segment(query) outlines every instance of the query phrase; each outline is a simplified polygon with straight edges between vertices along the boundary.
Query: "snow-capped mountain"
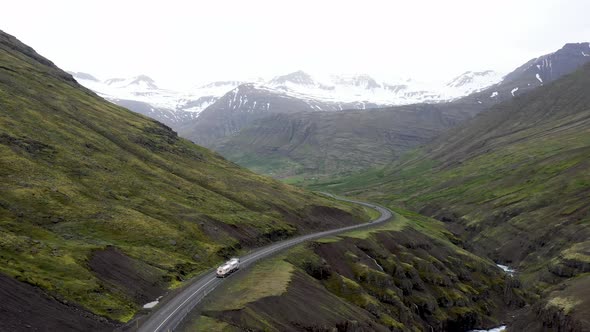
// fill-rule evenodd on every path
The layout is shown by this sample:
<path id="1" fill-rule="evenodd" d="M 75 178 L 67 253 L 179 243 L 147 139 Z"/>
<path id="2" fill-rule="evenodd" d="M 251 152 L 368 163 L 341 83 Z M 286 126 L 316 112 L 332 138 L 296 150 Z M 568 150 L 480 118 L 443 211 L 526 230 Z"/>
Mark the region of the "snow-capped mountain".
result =
<path id="1" fill-rule="evenodd" d="M 374 104 L 383 106 L 411 104 L 416 103 L 434 103 L 453 100 L 483 89 L 502 80 L 502 74 L 489 70 L 481 72 L 467 72 L 445 84 L 441 84 L 422 82 L 406 79 L 395 83 L 387 82 L 380 82 L 366 74 L 344 76 L 338 75 L 333 75 L 323 79 L 317 79 L 302 71 L 299 71 L 285 75 L 276 77 L 266 83 L 267 86 L 290 93 L 301 95 L 326 102 L 339 103 L 361 102 Z"/>
<path id="2" fill-rule="evenodd" d="M 275 77 L 268 82 L 268 85 L 273 87 L 291 85 L 304 86 L 317 87 L 321 88 L 317 82 L 308 74 L 303 71 L 298 71 L 284 75 Z"/>
<path id="3" fill-rule="evenodd" d="M 477 72 L 468 71 L 458 76 L 445 85 L 446 87 L 455 89 L 457 94 L 462 96 L 466 95 L 483 90 L 485 88 L 494 85 L 502 80 L 502 75 L 494 71 L 489 70 L 485 71 Z"/>
<path id="4" fill-rule="evenodd" d="M 142 90 L 159 90 L 158 86 L 156 85 L 154 80 L 149 77 L 145 75 L 141 75 L 131 78 L 113 78 L 105 80 L 103 83 L 114 88 L 123 89 L 128 89 L 137 91 Z"/>
<path id="5" fill-rule="evenodd" d="M 207 146 L 218 139 L 235 134 L 244 127 L 270 114 L 281 113 L 325 111 L 338 111 L 337 105 L 308 98 L 258 84 L 248 83 L 239 86 L 231 90 L 202 112 L 198 119 L 184 123 L 178 131 L 181 135 L 201 145 Z"/>
<path id="6" fill-rule="evenodd" d="M 95 77 L 87 73 L 81 72 L 71 72 L 71 71 L 67 73 L 69 73 L 78 80 L 83 80 L 88 81 L 99 82 L 99 80 Z"/>
<path id="7" fill-rule="evenodd" d="M 360 75 L 344 76 L 339 76 L 335 75 L 331 76 L 333 83 L 337 86 L 341 86 L 354 87 L 368 90 L 382 88 L 383 86 L 370 76 L 365 74 Z"/>
<path id="8" fill-rule="evenodd" d="M 279 95 L 283 98 L 297 99 L 301 101 L 300 105 L 312 105 L 313 110 L 324 111 L 336 111 L 346 109 L 365 109 L 386 106 L 419 103 L 435 103 L 456 99 L 474 91 L 478 91 L 501 80 L 500 75 L 492 71 L 476 72 L 468 72 L 454 79 L 448 84 L 436 84 L 420 82 L 412 80 L 400 80 L 396 82 L 380 82 L 366 74 L 354 75 L 333 75 L 321 78 L 316 78 L 302 70 L 276 77 L 266 81 L 262 80 L 256 82 L 228 81 L 213 82 L 185 91 L 179 91 L 161 88 L 154 80 L 144 74 L 129 78 L 112 78 L 100 80 L 90 74 L 79 72 L 70 72 L 80 83 L 108 100 L 137 112 L 154 118 L 176 129 L 186 122 L 198 118 L 200 113 L 230 91 L 245 83 L 254 83 L 257 93 L 264 90 L 272 98 Z M 306 111 L 308 107 L 303 107 L 300 111 Z"/>
<path id="9" fill-rule="evenodd" d="M 532 59 L 505 76 L 502 81 L 476 93 L 467 95 L 463 100 L 475 100 L 481 104 L 493 104 L 525 93 L 575 71 L 582 66 L 590 61 L 590 43 L 584 42 L 582 43 L 570 43 L 566 44 L 560 49 L 554 52 Z"/>
<path id="10" fill-rule="evenodd" d="M 79 83 L 92 90 L 106 99 L 114 103 L 153 118 L 175 128 L 182 123 L 198 117 L 199 113 L 213 103 L 227 92 L 243 83 L 236 81 L 225 81 L 215 82 L 187 91 L 179 91 L 160 88 L 153 79 L 145 75 L 128 78 L 111 78 L 102 81 L 89 74 L 80 72 L 69 72 Z"/>
<path id="11" fill-rule="evenodd" d="M 272 88 L 262 84 L 247 83 L 239 86 L 224 95 L 202 112 L 198 118 L 182 125 L 178 131 L 181 135 L 201 145 L 208 146 L 222 138 L 237 134 L 240 130 L 256 121 L 273 114 L 285 114 L 309 112 L 334 112 L 347 109 L 367 109 L 380 107 L 376 104 L 361 102 L 342 102 L 324 101 L 291 91 L 289 92 L 276 88 Z"/>

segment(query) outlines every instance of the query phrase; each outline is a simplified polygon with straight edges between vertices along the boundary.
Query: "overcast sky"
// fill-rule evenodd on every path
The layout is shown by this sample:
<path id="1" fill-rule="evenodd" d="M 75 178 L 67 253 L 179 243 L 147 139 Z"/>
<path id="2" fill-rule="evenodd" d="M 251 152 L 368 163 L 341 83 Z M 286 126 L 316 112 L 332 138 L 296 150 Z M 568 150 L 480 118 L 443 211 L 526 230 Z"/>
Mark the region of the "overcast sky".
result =
<path id="1" fill-rule="evenodd" d="M 506 0 L 484 1 L 471 0 L 337 1 L 307 0 L 279 1 L 184 1 L 176 0 L 154 1 L 107 0 L 93 1 L 37 0 L 4 1 L 0 14 L 0 29 L 15 36 L 64 69 L 91 73 L 101 78 L 129 76 L 145 73 L 163 85 L 174 87 L 197 85 L 205 81 L 228 79 L 266 78 L 300 69 L 317 74 L 340 73 L 346 74 L 367 73 L 381 79 L 392 81 L 400 77 L 410 77 L 428 81 L 449 79 L 465 71 L 491 69 L 507 72 L 531 58 L 554 51 L 567 42 L 581 42 L 590 40 L 590 0 Z"/>

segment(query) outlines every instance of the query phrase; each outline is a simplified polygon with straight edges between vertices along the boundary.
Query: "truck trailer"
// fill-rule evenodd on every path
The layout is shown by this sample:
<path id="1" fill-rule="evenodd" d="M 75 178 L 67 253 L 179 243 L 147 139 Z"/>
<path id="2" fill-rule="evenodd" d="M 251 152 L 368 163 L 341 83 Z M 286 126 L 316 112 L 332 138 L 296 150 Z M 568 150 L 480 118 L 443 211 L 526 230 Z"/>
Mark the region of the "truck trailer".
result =
<path id="1" fill-rule="evenodd" d="M 240 265 L 240 261 L 239 258 L 232 258 L 220 266 L 218 268 L 216 272 L 217 277 L 220 278 L 224 278 L 228 276 L 232 273 L 238 270 Z"/>

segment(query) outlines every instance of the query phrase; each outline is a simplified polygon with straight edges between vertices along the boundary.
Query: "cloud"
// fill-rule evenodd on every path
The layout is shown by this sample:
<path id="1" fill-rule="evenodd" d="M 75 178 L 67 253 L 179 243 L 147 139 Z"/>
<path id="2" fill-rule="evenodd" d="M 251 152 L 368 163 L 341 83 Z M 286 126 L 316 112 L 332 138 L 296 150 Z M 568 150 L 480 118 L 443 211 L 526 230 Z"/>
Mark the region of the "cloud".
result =
<path id="1" fill-rule="evenodd" d="M 124 76 L 145 73 L 168 85 L 197 85 L 206 81 L 220 79 L 268 77 L 299 69 L 320 73 L 368 73 L 383 79 L 393 80 L 399 77 L 413 77 L 430 80 L 444 80 L 467 70 L 494 69 L 508 71 L 532 57 L 555 50 L 567 42 L 580 41 L 590 35 L 585 16 L 590 7 L 586 0 L 573 1 L 533 0 L 517 1 L 498 0 L 493 2 L 469 1 L 309 1 L 182 1 L 178 0 L 156 1 L 41 1 L 21 0 L 4 5 L 0 18 L 5 31 L 15 35 L 64 68 L 92 73 L 101 77 Z"/>

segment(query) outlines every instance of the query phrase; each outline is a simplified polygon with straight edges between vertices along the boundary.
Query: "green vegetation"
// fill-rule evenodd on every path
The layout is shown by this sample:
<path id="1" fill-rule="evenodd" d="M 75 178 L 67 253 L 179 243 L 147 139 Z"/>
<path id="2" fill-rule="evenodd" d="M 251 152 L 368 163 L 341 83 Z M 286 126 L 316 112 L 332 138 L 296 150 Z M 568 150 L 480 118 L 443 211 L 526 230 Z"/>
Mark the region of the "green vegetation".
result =
<path id="1" fill-rule="evenodd" d="M 565 327 L 572 331 L 586 331 L 590 329 L 590 322 L 587 317 L 590 317 L 590 273 L 585 273 L 569 279 L 568 281 L 552 287 L 548 290 L 546 295 L 542 298 L 534 305 L 528 308 L 517 317 L 513 325 L 513 330 L 518 331 L 530 331 L 541 330 L 545 327 L 550 326 L 555 328 L 560 327 Z"/>
<path id="2" fill-rule="evenodd" d="M 232 327 L 226 323 L 206 316 L 200 316 L 199 318 L 191 322 L 187 329 L 187 330 L 192 331 L 218 331 L 223 332 L 236 331 L 240 331 Z"/>
<path id="3" fill-rule="evenodd" d="M 210 146 L 230 160 L 257 172 L 286 180 L 290 183 L 303 184 L 312 183 L 327 176 L 348 175 L 358 171 L 388 164 L 410 149 L 429 141 L 459 121 L 468 118 L 468 114 L 479 111 L 479 107 L 472 104 L 454 103 L 450 104 L 432 105 L 421 104 L 366 111 L 317 112 L 303 113 L 274 114 L 258 120 L 240 130 L 236 135 L 215 141 Z"/>
<path id="4" fill-rule="evenodd" d="M 559 310 L 561 310 L 566 314 L 570 313 L 573 309 L 583 302 L 574 298 L 555 297 L 550 299 L 547 303 L 547 307 L 555 307 Z"/>
<path id="5" fill-rule="evenodd" d="M 376 210 L 371 208 L 365 207 L 363 207 L 363 211 L 364 210 L 366 215 L 368 215 L 371 220 L 374 220 L 380 217 L 380 213 Z"/>
<path id="6" fill-rule="evenodd" d="M 365 239 L 371 235 L 371 234 L 376 233 L 383 231 L 398 231 L 404 229 L 408 224 L 408 220 L 402 216 L 398 215 L 394 217 L 394 220 L 386 222 L 378 226 L 365 229 L 351 231 L 343 234 L 338 237 L 348 237 L 361 239 Z"/>
<path id="7" fill-rule="evenodd" d="M 362 209 L 301 190 L 250 172 L 205 149 L 180 138 L 166 126 L 107 102 L 79 85 L 68 75 L 11 36 L 0 32 L 0 261 L 0 273 L 40 287 L 56 297 L 80 305 L 97 314 L 121 321 L 128 321 L 144 303 L 151 301 L 167 287 L 172 287 L 239 251 L 293 235 L 365 220 Z M 121 260 L 121 267 L 129 268 L 129 275 L 120 278 L 106 273 L 115 259 Z M 129 276 L 146 282 L 138 290 Z"/>
<path id="8" fill-rule="evenodd" d="M 378 177 L 374 171 L 317 184 L 309 187 L 376 199 L 392 206 L 403 206 L 467 228 L 462 238 L 475 244 L 492 257 L 506 262 L 521 263 L 523 268 L 537 265 L 541 256 L 545 263 L 552 262 L 552 258 L 576 257 L 584 261 L 586 245 L 579 244 L 590 236 L 590 202 L 586 199 L 590 187 L 590 137 L 587 133 L 590 126 L 590 100 L 586 91 L 590 84 L 587 66 L 578 72 L 528 95 L 484 113 L 458 129 L 382 170 L 383 176 Z"/>
<path id="9" fill-rule="evenodd" d="M 212 310 L 234 310 L 244 308 L 247 304 L 268 296 L 279 296 L 285 292 L 291 278 L 294 267 L 290 264 L 284 261 L 284 257 L 277 256 L 256 264 L 249 270 L 247 274 L 237 274 L 232 282 L 228 286 L 224 288 L 224 292 L 213 302 L 207 307 Z"/>
<path id="10" fill-rule="evenodd" d="M 240 330 L 261 330 L 276 331 L 294 329 L 304 330 L 340 328 L 347 326 L 376 331 L 422 331 L 431 326 L 436 330 L 468 330 L 475 327 L 496 326 L 510 309 L 524 305 L 523 292 L 517 281 L 505 275 L 490 261 L 478 257 L 452 244 L 454 236 L 445 230 L 441 222 L 407 211 L 399 210 L 404 214 L 380 228 L 360 235 L 357 231 L 300 245 L 273 259 L 235 276 L 229 287 L 218 290 L 185 327 L 187 331 L 197 322 L 211 318 Z M 272 291 L 260 291 L 268 284 Z"/>
<path id="11" fill-rule="evenodd" d="M 446 227 L 458 235 L 451 241 L 465 244 L 475 252 L 516 268 L 524 283 L 535 290 L 543 303 L 549 303 L 550 293 L 556 287 L 567 287 L 569 278 L 590 272 L 588 239 L 590 235 L 590 134 L 590 96 L 587 92 L 590 87 L 590 65 L 585 65 L 581 70 L 523 96 L 501 104 L 479 115 L 428 145 L 405 155 L 399 160 L 386 167 L 354 175 L 310 184 L 308 188 L 350 195 L 381 202 L 393 208 L 402 207 L 434 217 L 445 222 Z M 552 303 L 563 303 L 561 299 Z"/>

